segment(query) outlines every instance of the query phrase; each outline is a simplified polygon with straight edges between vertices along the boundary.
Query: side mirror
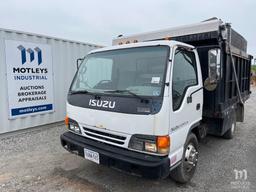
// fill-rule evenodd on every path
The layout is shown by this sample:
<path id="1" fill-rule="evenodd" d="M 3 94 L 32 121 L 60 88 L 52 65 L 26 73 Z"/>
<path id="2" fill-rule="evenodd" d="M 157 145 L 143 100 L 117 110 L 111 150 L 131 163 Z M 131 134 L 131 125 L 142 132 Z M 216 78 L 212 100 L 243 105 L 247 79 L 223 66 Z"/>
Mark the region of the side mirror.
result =
<path id="1" fill-rule="evenodd" d="M 85 59 L 85 57 L 81 58 L 78 58 L 76 62 L 77 67 L 77 71 L 78 70 L 81 64 Z"/>
<path id="2" fill-rule="evenodd" d="M 214 83 L 218 81 L 221 77 L 221 73 L 220 58 L 220 49 L 218 48 L 213 48 L 215 49 L 210 49 L 208 52 L 208 76 L 210 83 Z"/>
<path id="3" fill-rule="evenodd" d="M 210 82 L 209 76 L 208 78 L 206 78 L 204 82 L 204 86 L 203 87 L 208 91 L 214 91 L 216 89 L 217 85 L 217 81 L 213 82 Z"/>
<path id="4" fill-rule="evenodd" d="M 215 90 L 217 86 L 217 82 L 221 79 L 221 66 L 220 53 L 220 49 L 218 48 L 213 48 L 215 49 L 210 49 L 208 52 L 208 78 L 205 80 L 204 85 L 205 89 L 209 91 L 213 91 Z"/>

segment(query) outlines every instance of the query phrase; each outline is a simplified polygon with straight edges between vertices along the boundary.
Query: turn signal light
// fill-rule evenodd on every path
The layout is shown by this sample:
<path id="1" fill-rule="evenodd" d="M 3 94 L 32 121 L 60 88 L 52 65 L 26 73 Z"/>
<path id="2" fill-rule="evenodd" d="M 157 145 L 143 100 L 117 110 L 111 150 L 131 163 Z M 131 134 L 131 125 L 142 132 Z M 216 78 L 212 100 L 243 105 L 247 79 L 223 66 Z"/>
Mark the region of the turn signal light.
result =
<path id="1" fill-rule="evenodd" d="M 163 153 L 165 154 L 169 152 L 170 146 L 170 137 L 168 136 L 158 136 L 157 139 L 157 148 L 159 153 Z"/>
<path id="2" fill-rule="evenodd" d="M 66 116 L 64 122 L 65 120 L 65 125 L 68 126 L 69 124 L 69 120 L 68 116 Z"/>
<path id="3" fill-rule="evenodd" d="M 129 146 L 128 147 L 135 150 L 140 151 L 148 152 L 163 155 L 168 155 L 171 143 L 170 145 L 170 138 L 168 135 L 164 136 L 146 135 L 144 135 L 136 134 L 132 136 L 129 142 Z"/>

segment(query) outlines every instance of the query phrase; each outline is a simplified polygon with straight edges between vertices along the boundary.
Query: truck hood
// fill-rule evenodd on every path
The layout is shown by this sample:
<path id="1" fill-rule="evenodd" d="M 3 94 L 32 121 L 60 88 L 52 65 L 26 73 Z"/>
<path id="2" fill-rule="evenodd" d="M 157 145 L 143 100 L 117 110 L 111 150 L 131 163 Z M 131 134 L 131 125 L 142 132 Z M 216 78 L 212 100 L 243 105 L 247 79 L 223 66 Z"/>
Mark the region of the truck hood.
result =
<path id="1" fill-rule="evenodd" d="M 164 102 L 162 108 L 159 113 L 150 115 L 130 114 L 98 110 L 74 106 L 67 103 L 67 113 L 68 117 L 78 122 L 81 128 L 92 128 L 101 131 L 109 131 L 127 135 L 139 134 L 154 135 L 164 135 L 168 134 L 169 118 L 165 116 L 169 113 L 166 111 L 168 108 Z"/>

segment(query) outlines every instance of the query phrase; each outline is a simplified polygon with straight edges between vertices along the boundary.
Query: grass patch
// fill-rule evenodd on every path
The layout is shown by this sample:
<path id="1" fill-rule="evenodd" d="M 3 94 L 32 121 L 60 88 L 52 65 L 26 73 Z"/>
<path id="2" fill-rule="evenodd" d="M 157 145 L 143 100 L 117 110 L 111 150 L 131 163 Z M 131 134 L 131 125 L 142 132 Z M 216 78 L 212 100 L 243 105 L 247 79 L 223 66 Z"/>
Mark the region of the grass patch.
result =
<path id="1" fill-rule="evenodd" d="M 256 65 L 252 65 L 251 68 L 252 71 L 256 72 Z"/>

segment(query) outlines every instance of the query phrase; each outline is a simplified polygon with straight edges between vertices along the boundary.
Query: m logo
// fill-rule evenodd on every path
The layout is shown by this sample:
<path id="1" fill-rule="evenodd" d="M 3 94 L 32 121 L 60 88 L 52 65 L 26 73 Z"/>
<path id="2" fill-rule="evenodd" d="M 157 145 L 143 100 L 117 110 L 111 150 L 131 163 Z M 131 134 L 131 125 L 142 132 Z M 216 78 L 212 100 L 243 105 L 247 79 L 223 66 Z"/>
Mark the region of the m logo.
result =
<path id="1" fill-rule="evenodd" d="M 242 180 L 240 179 L 247 180 L 247 170 L 246 169 L 240 170 L 234 169 L 235 175 L 235 179 L 238 180 Z"/>
<path id="2" fill-rule="evenodd" d="M 28 48 L 27 50 L 24 46 L 20 45 L 17 47 L 20 51 L 21 55 L 21 61 L 22 65 L 26 63 L 27 58 L 26 57 L 26 51 L 29 54 L 30 62 L 34 61 L 35 57 L 35 55 L 34 51 L 36 51 L 37 55 L 38 66 L 39 65 L 42 63 L 42 50 L 40 48 L 36 47 L 34 49 Z"/>

